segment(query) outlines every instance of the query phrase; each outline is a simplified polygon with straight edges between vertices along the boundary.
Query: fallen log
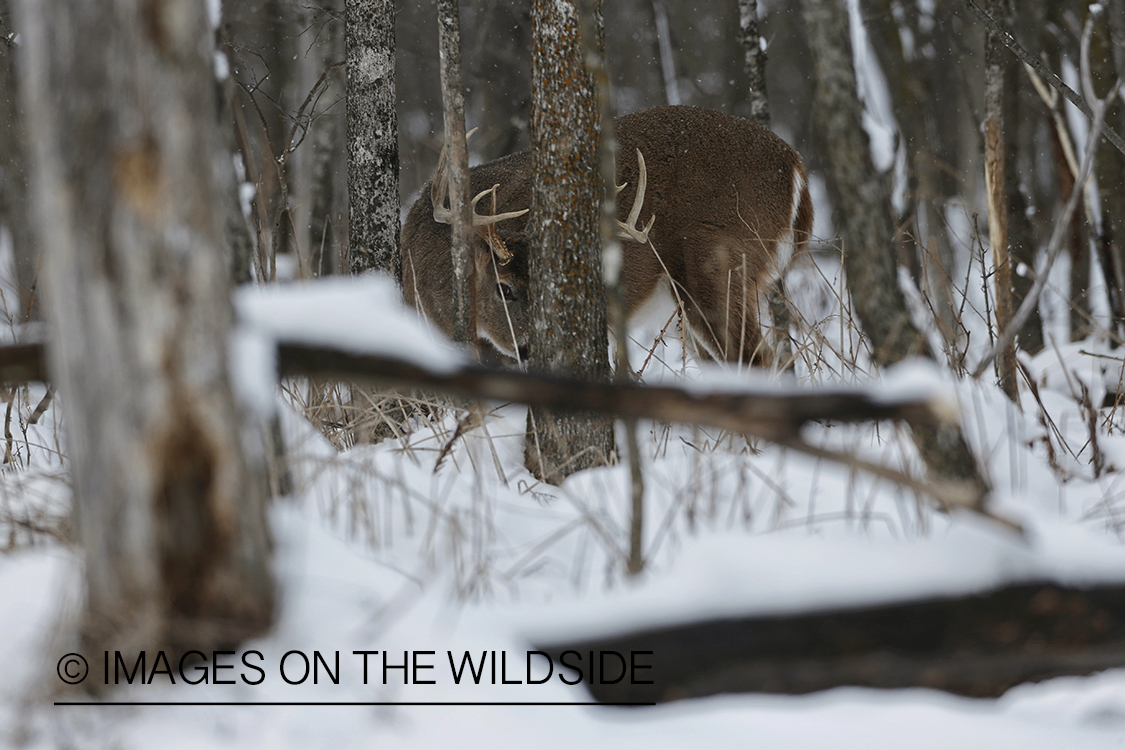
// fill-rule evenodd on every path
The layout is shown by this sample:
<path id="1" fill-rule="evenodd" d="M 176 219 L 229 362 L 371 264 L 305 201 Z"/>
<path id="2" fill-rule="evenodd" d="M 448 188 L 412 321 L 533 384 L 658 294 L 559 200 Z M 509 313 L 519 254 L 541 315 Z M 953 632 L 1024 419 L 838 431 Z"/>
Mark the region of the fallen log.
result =
<path id="1" fill-rule="evenodd" d="M 653 684 L 634 684 L 631 676 L 613 683 L 615 673 L 582 680 L 595 699 L 607 703 L 652 703 L 730 693 L 803 694 L 845 686 L 891 689 L 925 687 L 971 697 L 996 697 L 1018 684 L 1069 675 L 1086 675 L 1125 664 L 1125 584 L 1081 588 L 1049 583 L 1011 585 L 981 594 L 803 614 L 770 615 L 708 621 L 539 647 L 558 663 L 565 650 L 583 655 L 611 650 L 629 658 L 630 652 L 652 652 L 643 658 L 652 666 L 645 676 Z"/>

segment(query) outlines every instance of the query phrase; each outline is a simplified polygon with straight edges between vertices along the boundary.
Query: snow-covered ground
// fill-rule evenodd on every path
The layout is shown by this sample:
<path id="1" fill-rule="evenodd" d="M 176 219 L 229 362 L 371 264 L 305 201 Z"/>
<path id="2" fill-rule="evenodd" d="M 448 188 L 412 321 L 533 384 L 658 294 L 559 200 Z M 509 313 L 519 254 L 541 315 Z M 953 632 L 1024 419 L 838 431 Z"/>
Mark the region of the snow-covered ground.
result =
<path id="1" fill-rule="evenodd" d="M 635 581 L 625 577 L 629 493 L 625 466 L 581 472 L 558 488 L 538 484 L 522 465 L 523 406 L 491 404 L 488 419 L 449 445 L 459 416 L 451 412 L 417 425 L 406 438 L 337 451 L 287 399 L 281 407 L 298 490 L 271 510 L 282 601 L 270 635 L 185 670 L 188 680 L 207 674 L 204 684 L 185 684 L 174 663 L 149 684 L 123 685 L 106 697 L 115 701 L 255 703 L 259 705 L 56 706 L 55 701 L 88 700 L 85 693 L 65 690 L 57 672 L 80 608 L 81 559 L 62 542 L 69 496 L 60 427 L 52 407 L 36 425 L 18 429 L 43 392 L 32 388 L 14 422 L 15 467 L 0 476 L 0 539 L 9 549 L 0 562 L 0 745 L 24 748 L 244 747 L 251 748 L 645 747 L 880 748 L 1106 748 L 1125 745 L 1125 670 L 1022 686 L 995 700 L 971 700 L 927 690 L 881 691 L 849 688 L 801 697 L 734 695 L 641 708 L 570 705 L 260 705 L 264 703 L 577 703 L 591 700 L 581 685 L 567 686 L 556 675 L 543 684 L 502 684 L 502 679 L 528 679 L 526 653 L 538 644 L 712 617 L 892 601 L 985 590 L 1003 582 L 1050 579 L 1071 583 L 1125 580 L 1125 547 L 1120 542 L 1125 441 L 1116 411 L 1097 410 L 1093 441 L 1083 397 L 1097 404 L 1122 369 L 1105 346 L 1091 341 L 1050 349 L 1030 364 L 1042 406 L 1025 390 L 1020 412 L 993 386 L 917 365 L 907 380 L 948 395 L 960 408 L 966 435 L 993 481 L 995 510 L 1025 525 L 1025 538 L 982 518 L 938 513 L 914 493 L 847 467 L 704 429 L 641 423 L 646 483 L 646 572 Z M 336 282 L 335 286 L 270 290 L 242 299 L 234 357 L 243 393 L 269 387 L 268 339 L 282 330 L 316 338 L 336 329 L 337 344 L 380 346 L 448 367 L 440 341 L 378 301 L 389 289 L 378 282 Z M 903 371 L 872 375 L 854 336 L 831 305 L 806 294 L 802 307 L 811 316 L 796 384 L 866 384 L 882 393 L 903 391 Z M 810 427 L 806 439 L 916 473 L 921 467 L 899 428 L 883 425 Z M 466 653 L 489 664 L 475 685 L 466 672 L 453 679 Z M 671 340 L 653 358 L 673 370 L 683 357 Z M 731 386 L 730 374 L 704 376 L 689 364 L 687 378 Z M 105 680 L 104 662 L 89 655 L 90 680 Z M 364 306 L 342 331 L 340 309 Z M 821 293 L 837 284 L 828 262 Z M 306 656 L 318 671 L 300 683 Z M 541 657 L 532 657 L 531 677 L 543 675 Z M 652 379 L 685 377 L 666 370 Z"/>

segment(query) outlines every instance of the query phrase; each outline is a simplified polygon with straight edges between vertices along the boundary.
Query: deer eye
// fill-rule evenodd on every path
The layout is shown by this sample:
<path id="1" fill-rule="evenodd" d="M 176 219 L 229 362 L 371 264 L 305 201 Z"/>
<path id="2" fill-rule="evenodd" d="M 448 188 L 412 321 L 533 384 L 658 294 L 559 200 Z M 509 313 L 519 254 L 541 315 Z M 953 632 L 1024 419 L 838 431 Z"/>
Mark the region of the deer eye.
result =
<path id="1" fill-rule="evenodd" d="M 517 299 L 517 294 L 515 289 L 509 284 L 503 282 L 497 283 L 497 292 L 499 297 L 506 302 L 515 302 Z"/>

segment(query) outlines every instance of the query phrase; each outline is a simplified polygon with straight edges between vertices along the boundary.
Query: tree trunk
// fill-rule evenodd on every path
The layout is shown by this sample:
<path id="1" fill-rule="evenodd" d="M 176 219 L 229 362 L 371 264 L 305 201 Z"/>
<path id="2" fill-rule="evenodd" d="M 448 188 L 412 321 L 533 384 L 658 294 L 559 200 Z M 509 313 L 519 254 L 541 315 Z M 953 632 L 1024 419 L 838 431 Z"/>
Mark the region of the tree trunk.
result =
<path id="1" fill-rule="evenodd" d="M 871 341 L 874 361 L 885 366 L 910 356 L 927 355 L 925 340 L 910 320 L 898 281 L 895 261 L 893 215 L 886 178 L 876 172 L 870 158 L 869 140 L 861 125 L 861 112 L 853 65 L 848 15 L 844 4 L 835 0 L 801 0 L 812 54 L 816 88 L 814 117 L 826 162 L 826 180 L 836 213 L 836 223 L 843 246 L 845 270 L 852 304 L 864 332 Z M 985 485 L 958 427 L 914 430 L 913 437 L 934 479 L 969 483 L 984 492 Z"/>
<path id="2" fill-rule="evenodd" d="M 580 22 L 575 4 L 570 0 L 533 0 L 533 42 L 531 134 L 535 180 L 532 197 L 530 228 L 531 239 L 529 296 L 531 301 L 530 365 L 537 370 L 603 379 L 609 375 L 605 288 L 602 283 L 599 232 L 598 108 L 594 82 L 583 64 Z M 566 415 L 534 408 L 529 413 L 529 430 L 524 463 L 539 479 L 557 484 L 574 471 L 611 462 L 615 451 L 612 421 L 589 415 Z"/>
<path id="3" fill-rule="evenodd" d="M 745 56 L 745 68 L 749 85 L 750 119 L 765 128 L 770 128 L 770 116 L 766 85 L 766 69 L 767 55 L 761 44 L 762 40 L 759 33 L 757 0 L 738 0 L 740 15 L 740 34 Z"/>
<path id="4" fill-rule="evenodd" d="M 917 284 L 927 299 L 935 321 L 944 338 L 947 352 L 956 361 L 964 350 L 964 326 L 958 318 L 952 292 L 956 266 L 945 214 L 946 206 L 956 198 L 960 184 L 953 180 L 946 165 L 957 164 L 962 122 L 967 119 L 958 104 L 957 83 L 950 84 L 949 70 L 962 63 L 951 56 L 951 37 L 956 33 L 950 16 L 924 18 L 917 6 L 884 0 L 865 0 L 861 3 L 865 24 L 888 88 L 901 136 L 906 174 L 905 215 L 900 218 L 900 246 L 905 250 Z M 946 6 L 937 6 L 933 12 L 950 14 Z M 928 54 L 917 54 L 918 49 L 926 49 Z"/>
<path id="5" fill-rule="evenodd" d="M 22 111 L 19 101 L 16 52 L 17 48 L 13 40 L 15 30 L 11 27 L 8 0 L 0 0 L 0 227 L 8 229 L 15 261 L 16 280 L 19 296 L 17 313 L 20 321 L 38 319 L 37 285 L 39 270 L 39 256 L 35 249 L 30 216 L 27 182 L 27 160 Z"/>
<path id="6" fill-rule="evenodd" d="M 1114 331 L 1119 333 L 1125 325 L 1125 156 L 1104 138 L 1099 144 L 1097 158 L 1096 175 L 1101 207 L 1101 225 L 1098 232 L 1099 255 L 1107 286 Z M 1096 96 L 1104 97 L 1119 74 L 1114 57 L 1114 48 L 1122 46 L 1112 44 L 1111 37 L 1112 12 L 1103 12 L 1095 19 L 1090 52 L 1091 75 Z M 1119 96 L 1109 106 L 1106 115 L 1107 127 L 1118 129 L 1125 125 L 1125 109 Z M 1118 11 L 1125 7 L 1125 3 L 1115 2 Z"/>
<path id="7" fill-rule="evenodd" d="M 243 419 L 228 382 L 227 346 L 233 317 L 224 243 L 222 200 L 210 157 L 219 150 L 211 35 L 203 3 L 175 0 L 156 5 L 138 0 L 75 3 L 65 0 L 19 0 L 23 102 L 33 140 L 33 192 L 40 245 L 44 248 L 44 288 L 51 329 L 52 380 L 62 393 L 75 495 L 77 538 L 85 554 L 87 610 L 83 635 L 88 649 L 224 649 L 265 630 L 274 611 L 263 473 L 249 467 L 243 449 Z"/>
<path id="8" fill-rule="evenodd" d="M 989 238 L 994 265 L 995 317 L 997 331 L 1003 331 L 1008 327 L 1012 314 L 1011 269 L 1008 253 L 1008 218 L 1009 204 L 1005 194 L 1006 181 L 1005 164 L 1006 159 L 1004 110 L 1003 105 L 1005 63 L 1009 55 L 998 35 L 990 31 L 987 36 L 985 59 L 984 136 L 984 156 L 989 224 Z M 1014 341 L 995 360 L 1001 388 L 1012 401 L 1019 404 Z M 1004 12 L 1005 0 L 990 0 L 986 9 L 993 18 L 1007 20 Z"/>
<path id="9" fill-rule="evenodd" d="M 770 116 L 766 84 L 766 71 L 767 55 L 762 45 L 758 22 L 757 0 L 739 0 L 740 24 L 740 36 L 744 53 L 744 65 L 748 83 L 748 97 L 750 105 L 750 119 L 765 128 L 770 128 Z M 783 369 L 791 369 L 794 361 L 790 336 L 791 318 L 786 299 L 784 272 L 782 268 L 782 275 L 769 287 L 767 300 L 772 321 L 772 340 L 774 359 Z"/>
<path id="10" fill-rule="evenodd" d="M 224 55 L 228 62 L 228 74 L 217 82 L 218 126 L 221 138 L 218 158 L 224 167 L 225 197 L 223 205 L 227 230 L 226 236 L 230 254 L 229 271 L 234 284 L 251 283 L 255 278 L 255 253 L 252 230 L 247 216 L 243 214 L 238 176 L 234 167 L 234 159 L 244 159 L 238 148 L 233 107 L 237 105 L 238 95 L 235 81 L 229 73 L 229 58 L 225 46 L 218 54 Z M 242 168 L 245 172 L 245 160 Z"/>
<path id="11" fill-rule="evenodd" d="M 477 337 L 476 333 L 475 284 L 474 280 L 475 266 L 470 255 L 470 232 L 472 225 L 472 211 L 469 201 L 469 174 L 461 67 L 460 13 L 458 0 L 439 0 L 438 16 L 441 69 L 442 100 L 445 128 L 444 149 L 447 159 L 445 166 L 448 176 L 448 198 L 451 215 L 451 248 L 454 276 L 453 300 L 454 316 L 453 338 L 457 341 L 475 343 Z"/>
<path id="12" fill-rule="evenodd" d="M 349 266 L 353 275 L 376 269 L 391 274 L 401 282 L 401 258 L 399 249 L 398 130 L 396 112 L 394 10 L 394 0 L 345 0 L 349 222 Z"/>
<path id="13" fill-rule="evenodd" d="M 1029 214 L 1029 203 L 1024 187 L 1034 182 L 1037 151 L 1036 134 L 1040 122 L 1038 101 L 1029 106 L 1030 87 L 1021 62 L 1013 55 L 1005 51 L 1004 73 L 1003 120 L 1010 124 L 1005 139 L 1006 157 L 1005 188 L 1008 204 L 1008 238 L 1010 262 L 1014 270 L 1011 275 L 1012 311 L 1017 310 L 1032 286 L 1038 246 Z M 1021 350 L 1032 355 L 1038 354 L 1043 348 L 1042 320 L 1037 307 L 1019 332 L 1017 340 Z"/>
<path id="14" fill-rule="evenodd" d="M 345 239 L 346 222 L 341 219 L 344 196 L 338 188 L 337 172 L 346 173 L 346 152 L 342 147 L 346 137 L 346 117 L 339 105 L 331 105 L 310 123 L 310 148 L 308 175 L 302 189 L 309 192 L 308 235 L 311 276 L 316 277 L 338 274 L 343 270 L 341 245 Z M 328 74 L 331 80 L 323 98 L 330 103 L 337 100 L 343 88 L 340 69 L 327 72 L 344 59 L 342 2 L 335 0 L 328 3 L 321 31 L 317 38 L 317 54 L 312 56 L 312 73 L 318 76 Z"/>

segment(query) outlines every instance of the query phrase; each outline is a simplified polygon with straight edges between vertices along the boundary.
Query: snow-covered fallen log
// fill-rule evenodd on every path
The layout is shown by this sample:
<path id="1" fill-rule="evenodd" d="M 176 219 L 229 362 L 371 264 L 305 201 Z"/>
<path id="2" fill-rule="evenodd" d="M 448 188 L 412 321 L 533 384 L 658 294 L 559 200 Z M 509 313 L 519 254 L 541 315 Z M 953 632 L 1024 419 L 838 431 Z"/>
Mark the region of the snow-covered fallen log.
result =
<path id="1" fill-rule="evenodd" d="M 1069 675 L 1086 675 L 1125 664 L 1125 587 L 1107 584 L 1085 589 L 1051 583 L 1009 585 L 979 594 L 858 608 L 704 621 L 608 637 L 540 646 L 557 663 L 570 663 L 583 670 L 583 682 L 595 698 L 606 703 L 648 703 L 741 692 L 803 694 L 844 686 L 883 688 L 925 687 L 973 697 L 996 697 L 1018 684 Z M 652 661 L 657 654 L 659 670 L 643 675 L 648 684 L 631 676 L 618 680 L 633 654 L 649 654 L 638 659 Z"/>

